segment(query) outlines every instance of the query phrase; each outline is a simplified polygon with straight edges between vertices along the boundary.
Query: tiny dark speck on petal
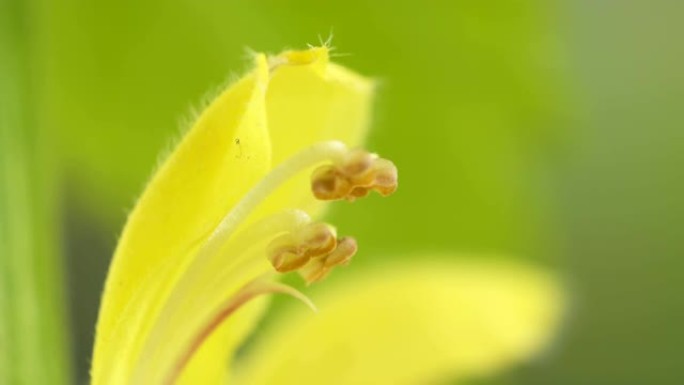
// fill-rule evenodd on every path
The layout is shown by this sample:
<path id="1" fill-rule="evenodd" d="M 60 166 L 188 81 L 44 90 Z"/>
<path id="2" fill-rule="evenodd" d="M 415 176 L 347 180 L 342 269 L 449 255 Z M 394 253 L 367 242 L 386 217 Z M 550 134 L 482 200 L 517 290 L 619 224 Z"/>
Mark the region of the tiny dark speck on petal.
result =
<path id="1" fill-rule="evenodd" d="M 242 156 L 242 148 L 240 144 L 240 138 L 236 138 L 235 140 L 235 144 L 237 145 L 239 150 L 237 154 L 235 156 L 236 159 L 240 159 Z"/>

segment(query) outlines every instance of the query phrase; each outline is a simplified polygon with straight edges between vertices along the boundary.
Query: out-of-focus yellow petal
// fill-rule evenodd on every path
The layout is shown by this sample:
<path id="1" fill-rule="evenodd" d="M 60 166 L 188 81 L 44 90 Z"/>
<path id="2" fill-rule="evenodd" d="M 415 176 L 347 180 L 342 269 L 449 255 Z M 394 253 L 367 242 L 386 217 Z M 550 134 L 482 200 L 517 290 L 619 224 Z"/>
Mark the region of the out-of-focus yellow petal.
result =
<path id="1" fill-rule="evenodd" d="M 278 384 L 414 384 L 491 374 L 504 367 L 527 359 L 544 347 L 557 327 L 563 304 L 562 292 L 552 276 L 542 270 L 506 262 L 468 262 L 428 264 L 429 258 L 419 258 L 420 262 L 408 263 L 385 270 L 377 270 L 356 278 L 350 277 L 342 284 L 325 288 L 325 293 L 314 299 L 320 310 L 318 314 L 297 310 L 286 315 L 267 332 L 243 362 L 238 363 L 238 383 L 251 385 Z"/>
<path id="2" fill-rule="evenodd" d="M 374 88 L 374 82 L 329 61 L 328 47 L 322 47 L 301 51 L 291 51 L 282 53 L 270 60 L 273 69 L 266 104 L 269 128 L 273 145 L 273 160 L 276 165 L 293 154 L 317 142 L 328 140 L 339 140 L 352 147 L 360 146 L 366 136 L 370 121 Z M 307 183 L 310 173 L 303 173 L 282 187 L 267 203 L 267 207 L 279 206 L 286 202 L 316 215 L 324 205 L 312 197 Z"/>
<path id="3" fill-rule="evenodd" d="M 110 268 L 99 316 L 93 362 L 92 377 L 94 384 L 115 383 L 126 376 L 151 325 L 165 295 L 196 247 L 213 229 L 228 211 L 271 167 L 270 142 L 266 125 L 265 94 L 269 72 L 264 55 L 257 57 L 257 69 L 226 90 L 211 103 L 151 180 L 129 217 Z M 115 367 L 113 372 L 105 373 L 107 364 Z"/>

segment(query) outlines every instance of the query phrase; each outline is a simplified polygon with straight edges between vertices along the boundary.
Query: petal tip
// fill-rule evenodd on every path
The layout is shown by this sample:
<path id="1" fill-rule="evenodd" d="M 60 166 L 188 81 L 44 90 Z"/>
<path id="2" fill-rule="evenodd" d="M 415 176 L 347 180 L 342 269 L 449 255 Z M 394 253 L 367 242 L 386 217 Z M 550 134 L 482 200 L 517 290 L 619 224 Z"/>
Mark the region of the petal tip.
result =
<path id="1" fill-rule="evenodd" d="M 329 49 L 326 45 L 318 47 L 311 47 L 307 49 L 299 50 L 291 50 L 285 51 L 275 56 L 269 57 L 268 61 L 270 69 L 274 70 L 283 65 L 298 66 L 311 66 L 317 71 L 323 74 L 329 62 Z"/>

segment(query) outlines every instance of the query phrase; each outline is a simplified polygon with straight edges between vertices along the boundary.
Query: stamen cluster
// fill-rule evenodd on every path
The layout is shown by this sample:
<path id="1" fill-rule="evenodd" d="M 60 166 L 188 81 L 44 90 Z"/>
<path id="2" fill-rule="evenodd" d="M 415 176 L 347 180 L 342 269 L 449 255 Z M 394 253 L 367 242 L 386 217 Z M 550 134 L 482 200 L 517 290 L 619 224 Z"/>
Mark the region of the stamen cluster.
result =
<path id="1" fill-rule="evenodd" d="M 324 279 L 334 266 L 347 265 L 357 250 L 356 241 L 351 237 L 338 238 L 335 229 L 330 225 L 323 223 L 311 223 L 299 229 L 282 235 L 276 238 L 270 243 L 267 253 L 269 260 L 278 272 L 298 271 L 308 284 Z"/>
<path id="2" fill-rule="evenodd" d="M 396 166 L 390 161 L 361 149 L 349 150 L 340 142 L 332 141 L 320 143 L 302 152 L 279 166 L 272 173 L 273 183 L 267 175 L 264 185 L 271 189 L 291 175 L 314 162 L 325 160 L 332 161 L 328 164 L 320 166 L 313 171 L 311 178 L 311 189 L 314 196 L 322 201 L 343 200 L 352 201 L 366 196 L 373 190 L 386 197 L 397 190 L 398 178 Z M 271 241 L 267 249 L 267 256 L 275 270 L 282 273 L 297 271 L 308 284 L 324 279 L 334 267 L 348 264 L 358 248 L 356 241 L 350 237 L 338 238 L 335 228 L 325 223 L 312 222 L 308 221 L 291 228 Z"/>
<path id="3" fill-rule="evenodd" d="M 344 199 L 351 201 L 367 196 L 372 189 L 385 197 L 393 193 L 397 188 L 398 179 L 396 166 L 389 160 L 381 158 L 376 154 L 357 149 L 348 152 L 341 160 L 334 164 L 321 166 L 312 173 L 312 191 L 316 198 L 323 200 L 339 200 Z"/>

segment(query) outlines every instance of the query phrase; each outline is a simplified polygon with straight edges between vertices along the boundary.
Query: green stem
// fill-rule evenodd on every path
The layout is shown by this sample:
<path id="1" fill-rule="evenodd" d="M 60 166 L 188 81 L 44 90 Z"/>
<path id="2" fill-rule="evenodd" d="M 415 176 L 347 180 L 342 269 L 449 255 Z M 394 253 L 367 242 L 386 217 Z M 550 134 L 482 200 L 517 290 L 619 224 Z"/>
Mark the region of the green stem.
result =
<path id="1" fill-rule="evenodd" d="M 33 57 L 35 47 L 31 22 L 31 3 L 19 0 L 0 0 L 0 383 L 21 385 L 42 384 L 69 384 L 69 353 L 65 330 L 66 303 L 64 298 L 62 266 L 57 235 L 54 164 L 46 136 L 47 132 L 41 127 L 35 86 L 36 72 Z"/>

